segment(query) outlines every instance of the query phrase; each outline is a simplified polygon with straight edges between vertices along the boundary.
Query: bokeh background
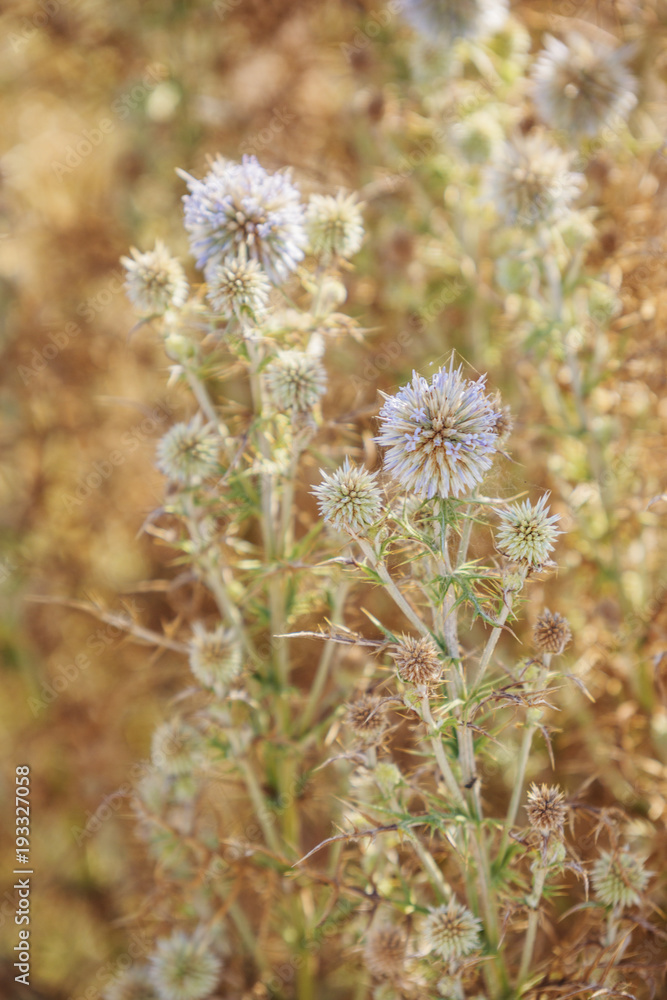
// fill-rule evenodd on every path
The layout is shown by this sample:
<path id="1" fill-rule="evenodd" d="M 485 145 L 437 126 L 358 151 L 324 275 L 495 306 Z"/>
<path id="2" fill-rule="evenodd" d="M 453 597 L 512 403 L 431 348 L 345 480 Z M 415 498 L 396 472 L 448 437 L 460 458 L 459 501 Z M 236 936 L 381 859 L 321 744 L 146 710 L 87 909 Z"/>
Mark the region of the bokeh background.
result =
<path id="1" fill-rule="evenodd" d="M 577 441 L 565 440 L 541 390 L 539 357 L 514 337 L 510 310 L 482 346 L 471 346 L 464 320 L 473 296 L 486 296 L 484 270 L 473 276 L 455 251 L 441 259 L 424 253 L 418 240 L 445 179 L 432 164 L 421 167 L 402 23 L 372 0 L 145 0 L 41 0 L 3 5 L 1 17 L 0 308 L 2 312 L 1 433 L 3 447 L 0 587 L 2 806 L 0 994 L 5 997 L 80 998 L 92 983 L 99 992 L 151 897 L 152 877 L 121 791 L 149 750 L 150 735 L 188 674 L 183 657 L 130 642 L 111 620 L 99 620 L 68 602 L 93 603 L 104 614 L 127 614 L 158 633 L 178 612 L 178 597 L 163 580 L 173 575 L 172 554 L 140 530 L 161 499 L 164 482 L 153 466 L 155 441 L 188 405 L 184 396 L 165 387 L 168 361 L 152 332 L 138 328 L 123 292 L 119 257 L 133 245 L 148 250 L 158 236 L 187 261 L 176 166 L 201 176 L 209 156 L 255 153 L 268 170 L 290 165 L 303 191 L 362 190 L 368 239 L 348 283 L 348 312 L 370 330 L 364 343 L 343 347 L 331 358 L 331 409 L 376 461 L 371 440 L 379 390 L 396 387 L 416 368 L 442 362 L 453 348 L 486 371 L 515 413 L 510 476 L 515 488 L 550 487 L 570 533 L 558 576 L 533 587 L 531 603 L 566 609 L 575 634 L 570 670 L 586 678 L 594 705 L 573 686 L 561 694 L 568 725 L 554 740 L 559 776 L 571 792 L 585 786 L 589 803 L 625 806 L 640 833 L 650 827 L 654 849 L 664 862 L 667 774 L 665 513 L 666 486 L 667 159 L 660 153 L 660 109 L 667 77 L 667 11 L 662 3 L 518 3 L 513 8 L 535 44 L 554 16 L 588 20 L 638 45 L 644 120 L 633 149 L 599 150 L 587 161 L 588 198 L 602 206 L 591 261 L 615 285 L 623 308 L 611 325 L 611 359 L 595 400 L 600 414 L 613 416 L 613 442 L 605 462 L 616 491 L 614 525 L 585 512 L 590 482 Z M 27 762 L 32 769 L 33 988 L 15 987 L 11 953 L 15 936 L 12 899 L 14 767 Z M 80 833 L 94 814 L 102 818 L 94 835 Z"/>

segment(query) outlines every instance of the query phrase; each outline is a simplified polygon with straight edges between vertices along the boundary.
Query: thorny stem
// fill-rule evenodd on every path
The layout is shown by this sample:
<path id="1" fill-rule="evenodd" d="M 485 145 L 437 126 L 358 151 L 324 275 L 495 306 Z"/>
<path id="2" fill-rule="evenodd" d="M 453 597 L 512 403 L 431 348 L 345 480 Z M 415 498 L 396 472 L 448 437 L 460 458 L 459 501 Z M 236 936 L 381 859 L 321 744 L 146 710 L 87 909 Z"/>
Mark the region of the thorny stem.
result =
<path id="1" fill-rule="evenodd" d="M 510 830 L 514 825 L 523 794 L 523 788 L 525 780 L 525 775 L 534 736 L 540 726 L 535 724 L 527 727 L 524 731 L 515 781 L 506 819 L 504 832 L 500 850 L 500 856 L 504 855 L 509 840 Z M 543 668 L 540 672 L 535 684 L 535 689 L 539 690 L 544 686 L 548 673 L 552 654 L 544 653 L 543 658 Z"/>
<path id="2" fill-rule="evenodd" d="M 533 887 L 532 900 L 535 904 L 531 909 L 528 921 L 528 925 L 524 942 L 520 967 L 517 980 L 517 987 L 520 987 L 527 977 L 532 960 L 534 947 L 539 921 L 539 906 L 548 870 L 548 865 L 541 865 L 535 873 Z"/>
<path id="3" fill-rule="evenodd" d="M 465 810 L 466 806 L 464 798 L 457 783 L 444 751 L 441 739 L 437 731 L 437 727 L 431 712 L 428 696 L 424 694 L 421 702 L 422 718 L 429 728 L 429 734 L 435 757 L 448 789 L 459 807 Z"/>
<path id="4" fill-rule="evenodd" d="M 193 371 L 189 368 L 185 368 L 186 377 L 189 385 L 201 409 L 218 432 L 220 427 L 219 419 L 214 406 L 211 400 L 205 385 Z"/>
<path id="5" fill-rule="evenodd" d="M 354 537 L 371 563 L 373 568 L 377 572 L 391 597 L 418 632 L 423 636 L 432 639 L 432 635 L 430 631 L 413 610 L 391 577 L 384 563 L 380 560 L 370 544 L 367 540 L 355 534 Z"/>
<path id="6" fill-rule="evenodd" d="M 509 591 L 504 593 L 504 603 L 495 625 L 489 637 L 479 662 L 476 675 L 473 682 L 473 687 L 476 688 L 480 685 L 495 650 L 499 638 L 502 633 L 504 625 L 512 609 L 513 601 L 513 593 Z"/>
<path id="7" fill-rule="evenodd" d="M 307 702 L 301 717 L 300 731 L 304 733 L 309 729 L 318 706 L 328 675 L 329 669 L 335 650 L 335 644 L 332 640 L 325 643 L 310 690 Z M 348 582 L 342 582 L 338 587 L 335 594 L 332 611 L 332 624 L 336 625 L 340 621 L 349 587 Z"/>
<path id="8" fill-rule="evenodd" d="M 282 855 L 282 845 L 272 821 L 271 812 L 250 763 L 242 756 L 238 757 L 239 766 L 243 774 L 247 789 L 268 846 L 278 855 Z"/>

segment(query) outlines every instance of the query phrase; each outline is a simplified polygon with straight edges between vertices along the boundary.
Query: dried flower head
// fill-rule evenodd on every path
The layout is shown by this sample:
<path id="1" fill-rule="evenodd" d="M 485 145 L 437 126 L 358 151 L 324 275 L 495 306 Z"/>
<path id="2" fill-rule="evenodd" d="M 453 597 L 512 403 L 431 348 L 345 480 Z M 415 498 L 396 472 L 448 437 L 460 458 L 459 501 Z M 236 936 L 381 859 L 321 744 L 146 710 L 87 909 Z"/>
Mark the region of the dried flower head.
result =
<path id="1" fill-rule="evenodd" d="M 452 41 L 459 38 L 475 38 L 487 36 L 498 30 L 503 24 L 507 16 L 507 0 L 405 0 L 402 11 L 408 22 L 418 31 L 427 36 L 438 36 L 440 41 L 447 40 Z"/>
<path id="2" fill-rule="evenodd" d="M 392 653 L 399 675 L 403 681 L 417 686 L 434 684 L 441 678 L 442 668 L 439 651 L 434 642 L 426 637 L 415 637 L 404 635 L 394 649 Z"/>
<path id="3" fill-rule="evenodd" d="M 217 694 L 221 696 L 225 694 L 232 683 L 241 672 L 243 660 L 242 649 L 231 632 L 225 629 L 222 625 L 213 631 L 207 631 L 199 621 L 193 625 L 193 636 L 189 645 L 189 662 L 193 674 L 203 686 L 214 689 Z"/>
<path id="4" fill-rule="evenodd" d="M 326 391 L 327 378 L 326 371 L 318 358 L 305 352 L 293 349 L 279 351 L 265 369 L 265 379 L 272 401 L 278 410 L 295 414 L 309 414 Z"/>
<path id="5" fill-rule="evenodd" d="M 376 929 L 369 934 L 364 952 L 364 959 L 366 966 L 373 976 L 382 979 L 396 979 L 404 970 L 407 940 L 405 933 L 398 927 L 385 926 Z"/>
<path id="6" fill-rule="evenodd" d="M 343 466 L 330 475 L 322 471 L 323 482 L 312 491 L 318 499 L 321 516 L 338 530 L 345 530 L 364 536 L 377 522 L 382 512 L 382 497 L 379 489 L 375 482 L 377 473 L 370 473 L 366 469 L 350 465 L 347 456 Z"/>
<path id="7" fill-rule="evenodd" d="M 498 392 L 493 398 L 492 402 L 496 415 L 495 429 L 497 437 L 497 447 L 499 451 L 505 446 L 511 434 L 513 427 L 513 422 L 510 407 L 502 404 L 500 394 Z"/>
<path id="8" fill-rule="evenodd" d="M 211 994 L 218 982 L 222 966 L 220 959 L 199 943 L 196 939 L 177 930 L 169 938 L 158 940 L 154 953 L 151 958 L 151 978 L 162 1000 L 203 1000 Z"/>
<path id="9" fill-rule="evenodd" d="M 171 256 L 165 244 L 157 239 L 154 250 L 142 253 L 135 248 L 130 248 L 131 258 L 124 256 L 119 259 L 126 270 L 125 286 L 129 300 L 142 312 L 151 315 L 163 315 L 169 308 L 181 308 L 187 300 L 189 288 L 183 269 L 177 260 Z"/>
<path id="10" fill-rule="evenodd" d="M 151 981 L 148 966 L 136 966 L 120 972 L 105 988 L 102 993 L 103 1000 L 160 1000 Z"/>
<path id="11" fill-rule="evenodd" d="M 371 694 L 364 694 L 347 706 L 346 721 L 360 742 L 370 745 L 380 742 L 388 724 L 381 698 Z"/>
<path id="12" fill-rule="evenodd" d="M 480 943 L 479 937 L 481 928 L 481 921 L 477 918 L 462 904 L 453 897 L 448 904 L 429 911 L 424 927 L 425 944 L 429 951 L 435 952 L 447 961 L 456 960 L 466 956 L 478 948 Z"/>
<path id="13" fill-rule="evenodd" d="M 207 296 L 213 307 L 226 319 L 232 316 L 256 319 L 264 314 L 269 299 L 271 286 L 265 273 L 259 263 L 253 259 L 248 260 L 242 256 L 225 258 L 221 263 L 210 264 L 206 269 Z"/>
<path id="14" fill-rule="evenodd" d="M 560 532 L 554 525 L 560 518 L 560 514 L 550 515 L 547 505 L 548 492 L 534 506 L 527 500 L 519 504 L 512 505 L 509 509 L 498 512 L 503 522 L 498 531 L 496 539 L 498 549 L 511 560 L 533 567 L 538 567 L 546 562 Z"/>
<path id="15" fill-rule="evenodd" d="M 498 212 L 510 224 L 517 224 L 529 228 L 552 223 L 567 214 L 573 201 L 577 198 L 583 187 L 584 182 L 583 175 L 570 171 L 572 155 L 563 152 L 543 138 L 538 132 L 524 136 L 517 136 L 504 145 L 497 164 L 489 168 L 486 179 L 487 195 L 494 203 Z"/>
<path id="16" fill-rule="evenodd" d="M 527 795 L 527 813 L 529 822 L 532 827 L 545 836 L 551 834 L 561 835 L 567 812 L 564 802 L 564 795 L 558 786 L 537 785 L 533 783 Z"/>
<path id="17" fill-rule="evenodd" d="M 615 48 L 598 41 L 593 41 L 576 32 L 572 32 L 562 41 L 548 35 L 545 40 L 545 47 L 534 63 L 532 71 L 534 101 L 540 117 L 552 128 L 564 130 L 575 137 L 595 135 L 606 125 L 616 119 L 625 120 L 636 104 L 636 80 L 625 64 L 630 52 L 628 47 Z"/>
<path id="18" fill-rule="evenodd" d="M 552 613 L 546 608 L 538 618 L 533 630 L 533 636 L 536 648 L 542 652 L 556 655 L 562 653 L 572 638 L 571 630 L 567 619 L 557 613 Z"/>
<path id="19" fill-rule="evenodd" d="M 184 484 L 193 485 L 198 483 L 219 471 L 218 455 L 220 444 L 211 424 L 204 425 L 202 417 L 199 413 L 188 422 L 178 422 L 159 440 L 157 448 L 157 467 L 169 478 Z"/>
<path id="20" fill-rule="evenodd" d="M 203 742 L 201 733 L 193 727 L 179 719 L 175 718 L 160 725 L 154 732 L 151 745 L 151 758 L 153 765 L 165 774 L 173 776 L 187 775 L 198 766 L 202 756 Z"/>
<path id="21" fill-rule="evenodd" d="M 336 196 L 311 195 L 306 211 L 306 225 L 309 238 L 310 249 L 313 253 L 326 259 L 338 257 L 348 260 L 358 252 L 362 244 L 364 232 L 361 210 L 354 194 L 346 196 L 341 192 Z"/>
<path id="22" fill-rule="evenodd" d="M 496 426 L 499 416 L 494 409 L 492 401 L 484 392 L 484 377 L 474 382 L 462 377 L 461 368 L 454 370 L 452 361 L 449 370 L 442 369 L 435 374 L 430 382 L 415 372 L 412 381 L 391 398 L 383 393 L 386 401 L 380 413 L 381 429 L 376 441 L 386 447 L 385 465 L 403 487 L 424 498 L 458 496 L 461 492 L 472 490 L 491 466 L 497 446 Z"/>
<path id="23" fill-rule="evenodd" d="M 288 172 L 267 173 L 254 156 L 245 156 L 240 164 L 218 157 L 205 177 L 199 180 L 182 171 L 177 171 L 189 187 L 191 194 L 184 196 L 185 226 L 190 235 L 192 251 L 200 268 L 210 263 L 222 263 L 229 256 L 257 260 L 271 281 L 277 283 L 285 280 L 303 258 L 307 240 L 304 224 L 304 211 L 298 190 L 292 183 Z"/>
<path id="24" fill-rule="evenodd" d="M 612 853 L 603 850 L 593 866 L 592 879 L 594 890 L 600 901 L 606 905 L 621 908 L 637 904 L 641 901 L 641 896 L 652 874 L 644 869 L 644 860 L 633 855 L 626 849 Z"/>

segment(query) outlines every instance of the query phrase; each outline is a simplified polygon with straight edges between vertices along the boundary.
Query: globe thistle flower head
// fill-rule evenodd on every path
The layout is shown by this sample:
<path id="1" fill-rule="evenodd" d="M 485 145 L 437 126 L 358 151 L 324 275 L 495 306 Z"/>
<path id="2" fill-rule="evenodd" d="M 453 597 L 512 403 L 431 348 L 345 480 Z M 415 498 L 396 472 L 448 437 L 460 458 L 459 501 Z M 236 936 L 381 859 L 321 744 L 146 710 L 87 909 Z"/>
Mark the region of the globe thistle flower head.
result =
<path id="1" fill-rule="evenodd" d="M 202 757 L 203 743 L 201 733 L 193 727 L 179 719 L 173 719 L 158 726 L 153 735 L 151 746 L 151 759 L 154 766 L 163 773 L 170 776 L 176 777 L 190 774 L 198 765 Z"/>
<path id="2" fill-rule="evenodd" d="M 211 688 L 220 696 L 225 694 L 242 669 L 242 650 L 231 633 L 222 626 L 212 631 L 207 631 L 199 621 L 193 625 L 193 636 L 189 644 L 189 662 L 193 675 L 204 687 Z"/>
<path id="3" fill-rule="evenodd" d="M 533 783 L 528 793 L 527 813 L 529 822 L 532 827 L 544 836 L 551 834 L 561 835 L 567 813 L 564 801 L 564 794 L 558 786 L 537 785 Z"/>
<path id="4" fill-rule="evenodd" d="M 314 489 L 313 493 L 318 499 L 321 516 L 337 530 L 350 532 L 360 535 L 366 535 L 379 519 L 382 512 L 382 497 L 376 482 L 377 473 L 371 473 L 362 467 L 351 466 L 347 456 L 343 466 L 330 475 L 322 471 L 323 482 Z"/>
<path id="5" fill-rule="evenodd" d="M 369 746 L 380 742 L 388 724 L 382 703 L 382 699 L 372 694 L 364 694 L 347 706 L 346 722 L 353 731 L 358 741 Z"/>
<path id="6" fill-rule="evenodd" d="M 161 1000 L 203 1000 L 211 994 L 218 982 L 222 966 L 220 959 L 198 943 L 196 939 L 177 930 L 169 937 L 158 941 L 154 953 L 151 958 L 151 978 L 159 994 Z"/>
<path id="7" fill-rule="evenodd" d="M 652 874 L 644 869 L 644 860 L 633 855 L 627 849 L 612 853 L 603 850 L 593 866 L 592 880 L 595 893 L 599 900 L 606 905 L 621 909 L 639 903 L 643 892 Z"/>
<path id="8" fill-rule="evenodd" d="M 122 256 L 120 260 L 126 271 L 125 288 L 129 299 L 141 312 L 150 315 L 163 315 L 168 309 L 181 307 L 186 303 L 189 291 L 187 279 L 180 263 L 172 257 L 164 243 L 157 239 L 154 250 L 142 253 L 135 248 L 130 248 L 131 257 Z"/>
<path id="9" fill-rule="evenodd" d="M 200 413 L 188 422 L 178 422 L 159 440 L 157 448 L 157 467 L 169 478 L 185 485 L 195 485 L 219 471 L 218 455 L 219 451 L 219 440 L 210 424 L 204 425 Z"/>
<path id="10" fill-rule="evenodd" d="M 550 143 L 539 133 L 533 133 L 526 136 L 517 136 L 505 144 L 499 156 L 499 162 L 488 170 L 486 178 L 486 196 L 494 203 L 499 214 L 510 224 L 533 228 L 559 220 L 569 212 L 571 203 L 577 198 L 584 186 L 584 176 L 570 170 L 572 154 L 565 153 Z"/>
<path id="11" fill-rule="evenodd" d="M 299 415 L 310 413 L 325 393 L 327 381 L 326 371 L 318 357 L 299 350 L 280 350 L 265 369 L 265 380 L 272 402 L 279 411 Z"/>
<path id="12" fill-rule="evenodd" d="M 379 415 L 381 430 L 375 440 L 386 448 L 385 463 L 388 470 L 403 488 L 422 498 L 457 496 L 473 489 L 481 480 L 492 463 L 498 440 L 496 429 L 499 413 L 494 410 L 492 401 L 484 392 L 484 377 L 474 382 L 463 378 L 460 368 L 454 371 L 453 362 L 449 369 L 439 370 L 430 381 L 414 372 L 412 381 L 391 398 L 383 393 L 386 401 Z"/>
<path id="13" fill-rule="evenodd" d="M 304 223 L 304 211 L 298 190 L 291 180 L 288 172 L 267 173 L 254 156 L 245 156 L 240 164 L 218 157 L 205 177 L 199 180 L 182 171 L 177 171 L 189 186 L 190 194 L 184 196 L 184 225 L 190 236 L 191 248 L 199 268 L 220 263 L 230 257 L 253 259 L 262 266 L 269 279 L 275 284 L 284 281 L 303 258 L 307 240 Z"/>
<path id="14" fill-rule="evenodd" d="M 256 319 L 264 314 L 269 298 L 271 286 L 260 264 L 255 259 L 247 259 L 242 255 L 238 257 L 227 257 L 222 262 L 212 264 L 206 268 L 207 296 L 213 308 L 225 318 L 231 317 Z"/>
<path id="15" fill-rule="evenodd" d="M 375 977 L 382 979 L 397 979 L 403 971 L 405 962 L 407 940 L 405 935 L 401 929 L 387 925 L 376 929 L 369 934 L 364 951 L 364 961 L 369 972 Z"/>
<path id="16" fill-rule="evenodd" d="M 120 972 L 105 988 L 102 993 L 103 1000 L 160 1000 L 152 984 L 148 967 L 144 966 L 136 966 Z"/>
<path id="17" fill-rule="evenodd" d="M 527 500 L 499 512 L 502 522 L 496 537 L 497 547 L 510 560 L 531 567 L 539 567 L 547 561 L 555 543 L 557 536 L 562 533 L 554 525 L 560 518 L 560 514 L 550 515 L 547 503 L 549 495 L 547 492 L 534 506 Z"/>
<path id="18" fill-rule="evenodd" d="M 502 26 L 507 16 L 508 8 L 506 0 L 405 0 L 401 10 L 409 24 L 416 30 L 427 36 L 436 36 L 442 41 L 453 41 L 463 37 L 472 39 L 490 35 Z"/>
<path id="19" fill-rule="evenodd" d="M 593 41 L 576 32 L 571 32 L 563 42 L 549 35 L 545 40 L 545 47 L 536 60 L 532 68 L 533 98 L 539 115 L 548 126 L 568 132 L 576 137 L 594 136 L 606 125 L 615 120 L 626 120 L 636 104 L 636 80 L 625 64 L 630 53 L 628 47 L 615 48 L 598 41 Z"/>
<path id="20" fill-rule="evenodd" d="M 472 164 L 478 164 L 487 163 L 501 146 L 503 141 L 503 132 L 497 117 L 486 109 L 482 109 L 472 113 L 461 121 L 454 123 L 451 130 L 452 138 L 456 146 L 467 161 Z"/>
<path id="21" fill-rule="evenodd" d="M 430 952 L 434 952 L 447 961 L 457 960 L 466 956 L 478 948 L 480 943 L 481 921 L 477 918 L 462 904 L 453 897 L 447 905 L 430 910 L 424 925 L 424 936 L 426 946 Z"/>
<path id="22" fill-rule="evenodd" d="M 539 651 L 550 654 L 557 655 L 562 653 L 571 640 L 572 636 L 571 630 L 567 619 L 557 613 L 552 613 L 546 608 L 538 618 L 533 630 L 533 635 L 535 646 Z"/>
<path id="23" fill-rule="evenodd" d="M 442 672 L 439 651 L 435 643 L 426 637 L 415 637 L 404 635 L 394 649 L 392 653 L 400 678 L 407 683 L 422 686 L 434 684 L 440 679 Z"/>
<path id="24" fill-rule="evenodd" d="M 341 192 L 335 196 L 311 195 L 306 211 L 306 226 L 309 239 L 309 248 L 316 256 L 320 256 L 327 260 L 337 257 L 348 260 L 358 252 L 363 240 L 364 232 L 361 208 L 357 202 L 354 194 L 347 196 Z"/>

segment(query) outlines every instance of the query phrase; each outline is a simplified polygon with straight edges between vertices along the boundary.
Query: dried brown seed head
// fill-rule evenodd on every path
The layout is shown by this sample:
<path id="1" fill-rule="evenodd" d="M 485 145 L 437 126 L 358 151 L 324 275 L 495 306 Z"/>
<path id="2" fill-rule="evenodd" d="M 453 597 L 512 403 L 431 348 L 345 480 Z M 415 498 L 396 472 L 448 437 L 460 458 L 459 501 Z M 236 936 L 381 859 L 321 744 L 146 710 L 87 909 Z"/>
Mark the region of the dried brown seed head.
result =
<path id="1" fill-rule="evenodd" d="M 399 675 L 403 681 L 419 686 L 432 684 L 440 680 L 442 668 L 438 649 L 434 642 L 425 637 L 416 638 L 411 636 L 403 636 L 398 644 L 394 647 L 393 656 Z"/>
<path id="2" fill-rule="evenodd" d="M 528 793 L 527 813 L 530 824 L 534 829 L 545 835 L 553 833 L 560 835 L 566 818 L 567 811 L 564 801 L 564 795 L 558 786 L 548 786 L 544 784 L 540 786 L 533 784 Z"/>
<path id="3" fill-rule="evenodd" d="M 567 619 L 557 613 L 552 613 L 546 608 L 537 620 L 533 632 L 534 642 L 539 651 L 551 654 L 561 654 L 573 637 Z"/>

